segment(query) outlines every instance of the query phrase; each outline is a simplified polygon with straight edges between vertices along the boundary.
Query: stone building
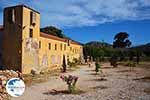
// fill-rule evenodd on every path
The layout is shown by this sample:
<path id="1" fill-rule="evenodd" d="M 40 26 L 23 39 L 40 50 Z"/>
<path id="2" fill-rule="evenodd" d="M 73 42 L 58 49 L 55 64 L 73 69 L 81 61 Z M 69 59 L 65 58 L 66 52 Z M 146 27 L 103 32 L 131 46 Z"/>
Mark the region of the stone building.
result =
<path id="1" fill-rule="evenodd" d="M 1 66 L 3 66 L 8 69 L 18 70 L 25 74 L 27 74 L 31 72 L 31 70 L 41 71 L 45 69 L 50 69 L 60 68 L 62 65 L 63 58 L 65 58 L 66 62 L 72 62 L 74 58 L 79 59 L 83 58 L 83 46 L 78 43 L 68 39 L 61 38 L 48 34 L 41 32 L 40 31 L 40 13 L 37 11 L 25 5 L 16 5 L 18 6 L 8 7 L 4 9 L 4 17 L 3 26 L 1 26 L 0 31 L 2 38 L 1 47 L 1 55 L 2 53 L 1 62 L 2 62 Z"/>

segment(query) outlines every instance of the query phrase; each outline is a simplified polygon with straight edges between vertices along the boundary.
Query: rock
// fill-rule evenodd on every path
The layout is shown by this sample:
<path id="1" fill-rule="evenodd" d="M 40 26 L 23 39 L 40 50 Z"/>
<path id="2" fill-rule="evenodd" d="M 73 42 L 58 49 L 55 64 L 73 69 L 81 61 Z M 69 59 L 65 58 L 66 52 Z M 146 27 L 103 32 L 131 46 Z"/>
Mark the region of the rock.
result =
<path id="1" fill-rule="evenodd" d="M 36 75 L 36 74 L 40 74 L 40 72 L 34 69 L 32 69 L 31 72 L 31 74 Z"/>
<path id="2" fill-rule="evenodd" d="M 8 70 L 0 70 L 0 100 L 8 100 L 9 96 L 6 91 L 5 87 L 8 80 L 12 78 L 17 78 L 17 77 L 21 78 L 22 80 L 21 76 L 22 78 L 22 74 L 18 71 Z"/>
<path id="3" fill-rule="evenodd" d="M 41 70 L 40 74 L 44 74 L 46 72 L 42 71 Z"/>
<path id="4" fill-rule="evenodd" d="M 17 77 L 18 77 L 18 73 L 12 70 L 10 70 L 12 76 Z"/>

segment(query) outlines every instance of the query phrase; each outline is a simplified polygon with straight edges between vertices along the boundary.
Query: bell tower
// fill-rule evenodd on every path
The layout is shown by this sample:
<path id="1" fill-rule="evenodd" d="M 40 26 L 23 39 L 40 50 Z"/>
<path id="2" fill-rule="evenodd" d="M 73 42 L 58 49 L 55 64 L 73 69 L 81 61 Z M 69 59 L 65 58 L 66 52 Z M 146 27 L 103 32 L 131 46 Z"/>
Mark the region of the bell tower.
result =
<path id="1" fill-rule="evenodd" d="M 4 28 L 4 36 L 3 45 L 2 56 L 4 60 L 4 64 L 3 64 L 6 69 L 9 69 L 18 70 L 24 73 L 30 73 L 30 70 L 33 69 L 34 66 L 38 66 L 38 50 L 40 31 L 40 13 L 29 7 L 25 5 L 18 5 L 16 6 L 8 7 L 4 9 L 4 24 L 3 22 Z"/>
<path id="2" fill-rule="evenodd" d="M 21 64 L 22 68 L 22 72 L 25 73 L 30 73 L 32 69 L 33 70 L 38 70 L 39 66 L 39 45 L 40 29 L 40 13 L 31 8 L 24 5 L 23 4 L 22 11 L 22 62 Z"/>
<path id="3" fill-rule="evenodd" d="M 4 60 L 3 64 L 4 68 L 9 69 L 17 70 L 21 71 L 22 70 L 21 67 L 21 52 L 22 54 L 21 50 L 22 34 L 21 35 L 22 31 L 22 7 L 20 6 L 14 6 L 12 7 L 8 7 L 4 9 L 4 22 L 3 24 L 4 28 L 3 41 L 2 58 Z"/>

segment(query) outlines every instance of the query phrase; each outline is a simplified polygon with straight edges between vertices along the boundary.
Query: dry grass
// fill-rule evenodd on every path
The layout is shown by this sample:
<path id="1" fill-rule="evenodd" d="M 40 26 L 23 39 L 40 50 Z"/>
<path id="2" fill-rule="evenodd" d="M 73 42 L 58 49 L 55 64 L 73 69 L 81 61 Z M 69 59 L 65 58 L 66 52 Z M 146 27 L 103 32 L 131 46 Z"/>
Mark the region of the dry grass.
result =
<path id="1" fill-rule="evenodd" d="M 27 75 L 23 75 L 24 79 L 25 82 L 27 86 L 34 85 L 32 84 L 44 82 L 48 80 L 49 78 L 50 80 L 50 77 L 54 76 L 58 76 L 60 72 L 57 68 L 56 70 L 53 70 L 49 72 L 45 72 L 44 74 L 33 75 L 29 74 Z"/>
<path id="2" fill-rule="evenodd" d="M 44 82 L 50 79 L 50 77 L 55 76 L 60 76 L 58 75 L 62 72 L 61 71 L 60 69 L 53 69 L 55 70 L 51 70 L 51 71 L 40 74 L 34 75 L 31 74 L 23 75 L 24 80 L 27 86 L 30 86 L 36 83 L 39 83 Z M 80 68 L 81 67 L 75 66 L 77 67 L 68 67 L 67 72 L 69 72 L 74 71 Z"/>

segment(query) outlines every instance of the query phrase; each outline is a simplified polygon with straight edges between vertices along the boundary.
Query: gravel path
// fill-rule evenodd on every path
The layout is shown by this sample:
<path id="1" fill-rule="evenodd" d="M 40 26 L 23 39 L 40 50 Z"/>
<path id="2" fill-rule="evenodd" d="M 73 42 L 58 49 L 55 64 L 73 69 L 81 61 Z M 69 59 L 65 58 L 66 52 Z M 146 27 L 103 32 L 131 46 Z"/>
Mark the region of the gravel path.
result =
<path id="1" fill-rule="evenodd" d="M 150 74 L 150 67 L 146 69 L 142 68 L 132 68 L 120 66 L 117 68 L 113 68 L 108 65 L 110 64 L 105 63 L 102 65 L 102 69 L 103 75 L 100 71 L 99 75 L 95 75 L 94 68 L 94 66 L 90 68 L 87 66 L 80 66 L 80 68 L 75 71 L 68 73 L 64 73 L 78 76 L 79 78 L 78 82 L 77 83 L 77 88 L 78 88 L 84 92 L 80 94 L 69 94 L 61 93 L 53 94 L 49 91 L 52 91 L 53 89 L 58 91 L 67 90 L 67 86 L 65 82 L 64 82 L 57 76 L 52 77 L 49 81 L 42 83 L 30 86 L 31 87 L 26 87 L 25 93 L 20 97 L 16 98 L 12 98 L 12 100 L 150 100 L 150 79 L 142 81 L 136 79 L 138 79 Z M 103 76 L 104 80 L 101 80 L 101 76 Z"/>

